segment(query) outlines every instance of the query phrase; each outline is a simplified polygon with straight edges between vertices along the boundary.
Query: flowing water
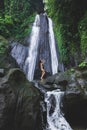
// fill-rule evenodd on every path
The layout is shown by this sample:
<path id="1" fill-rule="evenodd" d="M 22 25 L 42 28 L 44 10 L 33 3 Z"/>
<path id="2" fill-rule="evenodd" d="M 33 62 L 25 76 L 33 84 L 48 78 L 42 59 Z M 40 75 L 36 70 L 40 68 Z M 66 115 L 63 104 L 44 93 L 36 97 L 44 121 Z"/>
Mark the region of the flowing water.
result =
<path id="1" fill-rule="evenodd" d="M 51 53 L 51 60 L 52 70 L 52 74 L 54 74 L 58 72 L 58 61 L 56 49 L 55 43 L 55 39 L 53 30 L 53 26 L 52 21 L 49 17 L 49 40 Z"/>
<path id="2" fill-rule="evenodd" d="M 39 60 L 42 59 L 46 60 L 45 61 L 45 70 L 51 73 L 51 69 L 52 70 L 52 74 L 54 74 L 58 72 L 58 59 L 57 55 L 56 46 L 54 35 L 52 21 L 50 18 L 47 18 L 46 14 L 42 14 L 40 18 L 40 15 L 37 15 L 35 19 L 35 21 L 33 25 L 31 36 L 29 50 L 28 56 L 25 62 L 24 71 L 27 72 L 27 77 L 29 81 L 32 81 L 34 79 L 34 75 L 36 63 L 37 59 L 38 59 L 37 65 L 39 64 Z M 48 35 L 48 39 L 46 38 Z M 51 64 L 51 68 L 50 70 L 50 66 Z M 45 26 L 45 27 L 43 26 L 44 24 Z M 49 61 L 50 59 L 51 61 L 51 62 Z M 47 23 L 48 21 L 48 25 Z M 45 28 L 46 26 L 46 30 Z M 48 29 L 48 33 L 47 31 Z"/>
<path id="3" fill-rule="evenodd" d="M 36 63 L 37 54 L 38 44 L 39 36 L 40 24 L 40 20 L 39 15 L 36 15 L 35 21 L 32 28 L 32 31 L 31 35 L 30 44 L 28 52 L 28 56 L 25 62 L 24 71 L 26 72 L 27 70 L 27 77 L 29 81 L 32 81 L 34 76 L 34 72 Z"/>
<path id="4" fill-rule="evenodd" d="M 34 76 L 37 69 L 38 71 L 38 64 L 40 60 L 40 59 L 44 58 L 45 60 L 45 66 L 44 64 L 45 71 L 51 73 L 49 74 L 54 74 L 58 72 L 58 59 L 56 46 L 54 34 L 53 29 L 53 24 L 51 19 L 46 16 L 48 15 L 44 14 L 39 14 L 41 15 L 36 15 L 35 21 L 33 24 L 32 31 L 31 33 L 29 47 L 26 49 L 27 48 L 22 46 L 24 45 L 15 45 L 12 50 L 11 53 L 12 57 L 15 58 L 16 61 L 21 68 L 22 68 L 26 75 L 29 81 L 33 81 L 34 83 Z M 60 90 L 48 91 L 48 92 L 44 89 L 41 88 L 43 87 L 37 84 L 39 83 L 35 83 L 36 87 L 40 89 L 44 94 L 45 96 L 45 100 L 47 107 L 47 121 L 46 130 L 72 130 L 72 129 L 68 123 L 63 116 L 63 115 L 61 112 L 60 106 L 61 104 L 61 99 L 64 94 L 65 93 L 58 91 Z M 27 49 L 28 51 L 28 52 L 27 56 L 25 55 Z M 38 72 L 39 73 L 40 69 Z"/>
<path id="5" fill-rule="evenodd" d="M 46 130 L 72 130 L 72 129 L 68 123 L 63 116 L 63 115 L 60 108 L 62 96 L 64 95 L 64 92 L 62 92 L 58 90 L 53 90 L 55 91 L 50 91 L 46 93 L 45 101 L 47 105 L 47 126 Z"/>
<path id="6" fill-rule="evenodd" d="M 34 78 L 36 73 L 41 71 L 40 70 L 39 63 L 41 59 L 44 59 L 45 61 L 44 67 L 46 72 L 50 75 L 54 74 L 58 72 L 58 59 L 56 45 L 54 36 L 52 20 L 51 19 L 47 17 L 46 13 L 38 15 L 36 15 L 35 20 L 33 24 L 32 31 L 31 30 L 30 40 L 28 40 L 29 44 L 29 47 L 26 47 L 20 44 L 21 45 L 16 44 L 13 48 L 11 52 L 12 57 L 15 58 L 16 61 L 20 67 L 24 72 L 27 76 L 27 78 L 29 81 L 33 81 Z M 41 77 L 36 75 L 36 79 L 39 78 Z"/>

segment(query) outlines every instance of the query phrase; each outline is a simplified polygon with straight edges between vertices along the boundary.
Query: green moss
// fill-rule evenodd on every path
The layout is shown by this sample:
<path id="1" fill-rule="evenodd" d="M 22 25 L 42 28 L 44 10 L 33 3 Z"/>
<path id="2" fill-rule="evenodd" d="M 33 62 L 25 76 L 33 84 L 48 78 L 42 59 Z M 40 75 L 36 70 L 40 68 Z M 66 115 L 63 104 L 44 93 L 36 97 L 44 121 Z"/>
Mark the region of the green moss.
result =
<path id="1" fill-rule="evenodd" d="M 85 1 L 82 2 L 84 3 L 81 3 L 77 0 L 62 0 L 64 1 L 56 0 L 48 0 L 48 13 L 49 15 L 53 20 L 55 24 L 54 30 L 56 35 L 56 37 L 58 44 L 60 55 L 60 60 L 63 61 L 64 65 L 69 67 L 69 65 L 71 66 L 76 64 L 76 65 L 80 63 L 83 58 L 84 58 L 84 60 L 87 55 L 87 15 L 84 16 L 84 15 L 87 10 L 87 2 Z M 79 29 L 78 27 L 79 24 Z"/>
<path id="2" fill-rule="evenodd" d="M 81 41 L 81 48 L 83 60 L 86 56 L 87 58 L 87 11 L 79 23 L 79 26 L 78 27 Z"/>
<path id="3" fill-rule="evenodd" d="M 73 68 L 71 68 L 70 71 L 73 72 L 76 70 Z"/>
<path id="4" fill-rule="evenodd" d="M 40 10 L 42 4 L 41 1 L 37 0 L 28 0 L 30 1 L 25 0 L 21 1 L 22 0 L 13 0 L 9 2 L 8 0 L 2 2 L 5 2 L 3 3 L 4 5 L 3 9 L 0 9 L 0 34 L 6 38 L 18 40 L 19 41 L 20 39 L 20 41 L 24 40 L 25 37 L 30 34 L 33 21 L 34 21 L 37 9 L 38 10 Z M 4 13 L 1 13 L 2 12 Z"/>
<path id="5" fill-rule="evenodd" d="M 30 35 L 32 27 L 32 24 L 34 21 L 36 13 L 33 14 L 28 17 L 27 18 L 26 20 L 25 18 L 21 24 L 17 24 L 17 26 L 15 26 L 14 25 L 13 30 L 12 34 L 15 39 L 19 40 L 23 39 L 28 35 Z"/>
<path id="6" fill-rule="evenodd" d="M 87 67 L 87 62 L 85 61 L 81 63 L 80 62 L 79 67 L 84 68 L 82 67 Z"/>

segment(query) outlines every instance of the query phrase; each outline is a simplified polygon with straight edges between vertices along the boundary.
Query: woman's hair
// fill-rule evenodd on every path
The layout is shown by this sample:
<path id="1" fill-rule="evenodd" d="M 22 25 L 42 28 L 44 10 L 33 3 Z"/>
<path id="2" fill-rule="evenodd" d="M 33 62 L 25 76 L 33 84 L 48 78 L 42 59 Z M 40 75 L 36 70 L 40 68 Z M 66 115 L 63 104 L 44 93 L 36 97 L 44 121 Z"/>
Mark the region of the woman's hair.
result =
<path id="1" fill-rule="evenodd" d="M 43 61 L 40 59 L 39 63 L 41 63 Z"/>
<path id="2" fill-rule="evenodd" d="M 46 61 L 44 59 L 40 59 L 40 63 L 44 63 Z"/>

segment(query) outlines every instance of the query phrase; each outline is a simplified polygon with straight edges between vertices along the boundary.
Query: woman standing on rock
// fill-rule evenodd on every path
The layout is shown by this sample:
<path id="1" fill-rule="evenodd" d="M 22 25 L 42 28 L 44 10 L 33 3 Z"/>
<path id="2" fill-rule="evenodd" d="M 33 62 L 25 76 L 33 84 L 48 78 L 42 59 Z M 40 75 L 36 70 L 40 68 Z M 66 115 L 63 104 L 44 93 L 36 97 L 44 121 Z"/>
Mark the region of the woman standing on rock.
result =
<path id="1" fill-rule="evenodd" d="M 45 71 L 44 66 L 45 60 L 40 60 L 40 63 L 41 75 L 40 79 L 42 80 L 45 74 Z"/>

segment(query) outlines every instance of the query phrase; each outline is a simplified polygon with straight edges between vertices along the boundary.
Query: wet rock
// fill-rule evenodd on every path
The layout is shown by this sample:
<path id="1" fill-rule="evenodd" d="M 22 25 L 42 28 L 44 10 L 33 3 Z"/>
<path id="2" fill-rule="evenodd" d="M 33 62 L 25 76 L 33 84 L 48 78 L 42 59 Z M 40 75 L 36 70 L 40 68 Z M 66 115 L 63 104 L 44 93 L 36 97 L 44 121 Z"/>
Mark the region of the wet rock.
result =
<path id="1" fill-rule="evenodd" d="M 82 67 L 79 67 L 78 65 L 78 67 L 70 69 L 71 70 L 66 71 L 63 73 L 59 73 L 49 77 L 40 84 L 44 85 L 42 86 L 49 91 L 51 91 L 55 89 L 59 89 L 63 91 L 65 91 L 65 95 L 66 101 L 70 103 L 75 102 L 80 100 L 84 100 L 87 99 L 87 71 L 86 66 Z"/>
<path id="2" fill-rule="evenodd" d="M 28 47 L 24 46 L 23 45 L 19 43 L 20 44 L 13 42 L 11 46 L 11 56 L 15 59 L 17 63 L 20 67 L 21 68 L 25 67 L 24 66 L 25 60 L 28 53 Z"/>
<path id="3" fill-rule="evenodd" d="M 3 77 L 4 75 L 4 69 L 0 69 L 0 77 Z"/>
<path id="4" fill-rule="evenodd" d="M 50 76 L 45 80 L 45 84 L 51 85 L 55 83 L 54 82 L 56 77 L 56 75 L 52 75 L 54 76 Z"/>
<path id="5" fill-rule="evenodd" d="M 87 70 L 86 66 L 81 66 L 83 67 L 78 66 L 78 67 L 70 69 L 71 70 L 66 71 L 63 73 L 59 73 L 53 76 L 48 77 L 43 83 L 42 81 L 43 86 L 46 90 L 51 91 L 55 89 L 60 89 L 61 90 L 65 92 L 64 95 L 63 99 L 62 100 L 63 105 L 62 109 L 61 109 L 64 114 L 65 117 L 67 121 L 68 121 L 72 128 L 77 127 L 81 128 L 85 128 L 86 130 L 87 126 Z M 54 104 L 53 106 L 55 106 Z M 55 87 L 56 85 L 56 88 Z"/>
<path id="6" fill-rule="evenodd" d="M 48 90 L 59 89 L 63 91 L 67 90 L 66 89 L 67 84 L 68 86 L 68 78 L 69 80 L 68 76 L 66 76 L 62 73 L 58 73 L 60 74 L 56 74 L 47 78 L 44 82 L 44 86 L 46 89 L 46 87 L 50 89 Z"/>
<path id="7" fill-rule="evenodd" d="M 40 114 L 40 105 L 41 95 L 39 90 L 33 86 L 33 84 L 27 81 L 25 76 L 21 70 L 16 68 L 14 69 L 10 69 L 9 73 L 0 79 L 0 130 L 25 130 L 23 129 L 30 130 L 41 130 L 41 128 L 40 121 L 41 123 Z"/>

